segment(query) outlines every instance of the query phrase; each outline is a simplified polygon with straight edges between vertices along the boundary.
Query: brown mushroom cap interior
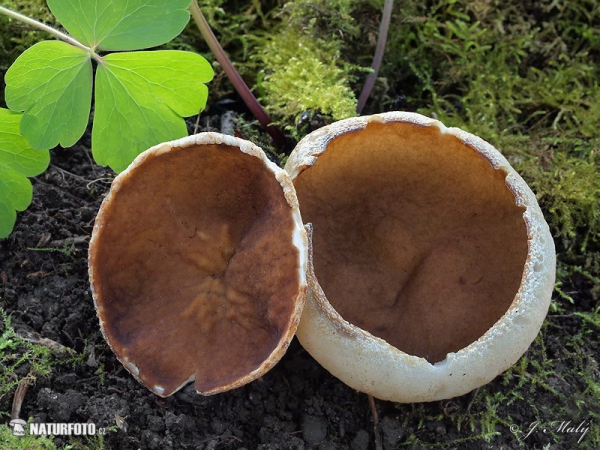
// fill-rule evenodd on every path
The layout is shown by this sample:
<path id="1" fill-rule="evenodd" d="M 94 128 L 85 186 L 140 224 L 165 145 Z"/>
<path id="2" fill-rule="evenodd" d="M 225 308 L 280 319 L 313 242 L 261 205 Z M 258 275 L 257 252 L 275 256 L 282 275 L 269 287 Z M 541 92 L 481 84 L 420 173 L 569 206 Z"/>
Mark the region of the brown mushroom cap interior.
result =
<path id="1" fill-rule="evenodd" d="M 180 148 L 154 155 L 132 169 L 100 213 L 101 221 L 95 246 L 90 255 L 90 263 L 94 270 L 94 285 L 99 317 L 110 345 L 134 374 L 136 370 L 127 364 L 132 362 L 139 370 L 138 379 L 155 392 L 167 396 L 195 375 L 197 389 L 203 392 L 217 389 L 243 377 L 260 366 L 274 350 L 290 326 L 290 319 L 299 290 L 299 268 L 298 249 L 292 245 L 293 220 L 281 186 L 261 159 L 241 152 L 237 147 L 213 144 Z"/>
<path id="2" fill-rule="evenodd" d="M 344 319 L 383 339 L 406 353 L 422 357 L 433 363 L 445 359 L 447 352 L 455 352 L 478 339 L 508 310 L 519 288 L 527 255 L 528 239 L 522 208 L 516 206 L 515 197 L 505 184 L 505 173 L 495 169 L 481 155 L 452 135 L 442 134 L 438 128 L 396 123 L 371 123 L 363 130 L 345 134 L 332 140 L 317 161 L 298 175 L 295 184 L 304 222 L 313 222 L 314 230 L 313 241 L 315 274 L 328 300 Z"/>

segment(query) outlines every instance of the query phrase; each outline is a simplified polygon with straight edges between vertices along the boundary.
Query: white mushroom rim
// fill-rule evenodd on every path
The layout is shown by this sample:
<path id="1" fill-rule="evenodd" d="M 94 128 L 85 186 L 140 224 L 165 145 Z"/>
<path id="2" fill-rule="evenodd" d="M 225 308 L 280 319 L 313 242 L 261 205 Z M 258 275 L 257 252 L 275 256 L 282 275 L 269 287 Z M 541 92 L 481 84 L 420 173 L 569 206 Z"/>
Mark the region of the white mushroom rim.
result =
<path id="1" fill-rule="evenodd" d="M 318 362 L 351 387 L 381 399 L 402 402 L 434 401 L 462 395 L 489 382 L 499 374 L 513 365 L 528 348 L 538 333 L 548 309 L 555 278 L 555 252 L 552 238 L 534 194 L 501 154 L 492 146 L 480 138 L 457 128 L 447 128 L 440 122 L 415 113 L 393 112 L 367 117 L 360 117 L 340 121 L 313 132 L 300 142 L 288 160 L 286 167 L 293 179 L 312 166 L 327 149 L 329 143 L 341 136 L 363 130 L 371 123 L 406 123 L 421 127 L 436 127 L 443 134 L 452 135 L 484 158 L 495 169 L 504 173 L 506 186 L 514 194 L 516 206 L 522 207 L 527 237 L 527 255 L 519 288 L 509 308 L 496 323 L 475 341 L 455 352 L 448 353 L 445 358 L 432 364 L 427 359 L 409 354 L 344 319 L 328 301 L 314 274 L 311 256 L 308 276 L 309 294 L 297 334 L 301 343 Z M 298 192 L 302 209 L 302 198 Z"/>

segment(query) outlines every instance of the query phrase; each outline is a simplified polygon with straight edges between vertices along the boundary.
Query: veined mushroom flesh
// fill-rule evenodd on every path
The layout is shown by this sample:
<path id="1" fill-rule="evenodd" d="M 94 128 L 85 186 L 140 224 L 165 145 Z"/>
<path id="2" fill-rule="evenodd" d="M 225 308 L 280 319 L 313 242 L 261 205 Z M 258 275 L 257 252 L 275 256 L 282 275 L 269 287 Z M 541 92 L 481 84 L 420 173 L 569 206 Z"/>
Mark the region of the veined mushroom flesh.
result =
<path id="1" fill-rule="evenodd" d="M 141 154 L 130 167 L 115 179 L 97 217 L 90 246 L 89 271 L 96 309 L 105 338 L 125 367 L 142 383 L 159 396 L 168 396 L 193 380 L 199 393 L 212 394 L 240 386 L 259 377 L 276 363 L 285 351 L 297 327 L 305 298 L 307 241 L 292 183 L 288 175 L 267 159 L 262 150 L 247 141 L 215 133 L 203 133 L 160 145 Z"/>

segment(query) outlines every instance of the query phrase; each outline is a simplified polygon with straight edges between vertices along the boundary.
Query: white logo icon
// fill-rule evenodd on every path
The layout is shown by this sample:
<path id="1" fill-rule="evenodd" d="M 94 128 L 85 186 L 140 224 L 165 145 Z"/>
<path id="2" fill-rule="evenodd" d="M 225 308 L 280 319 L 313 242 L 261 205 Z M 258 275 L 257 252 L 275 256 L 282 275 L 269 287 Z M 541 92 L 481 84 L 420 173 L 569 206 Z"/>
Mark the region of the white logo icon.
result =
<path id="1" fill-rule="evenodd" d="M 10 421 L 9 426 L 12 430 L 14 436 L 25 436 L 26 433 L 25 428 L 27 422 L 25 420 L 21 419 L 14 419 Z"/>

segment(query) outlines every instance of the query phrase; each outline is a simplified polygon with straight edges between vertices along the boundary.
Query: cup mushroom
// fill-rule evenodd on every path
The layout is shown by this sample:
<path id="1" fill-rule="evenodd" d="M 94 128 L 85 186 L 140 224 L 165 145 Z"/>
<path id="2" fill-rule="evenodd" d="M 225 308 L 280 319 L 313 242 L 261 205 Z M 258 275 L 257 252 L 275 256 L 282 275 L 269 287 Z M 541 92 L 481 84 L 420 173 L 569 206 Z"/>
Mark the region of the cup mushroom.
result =
<path id="1" fill-rule="evenodd" d="M 94 301 L 103 334 L 120 361 L 139 381 L 159 396 L 168 396 L 193 380 L 199 394 L 209 395 L 238 387 L 261 376 L 281 358 L 296 330 L 304 303 L 306 287 L 307 240 L 292 182 L 287 173 L 268 160 L 262 150 L 248 141 L 215 133 L 203 133 L 156 146 L 139 155 L 129 168 L 116 177 L 96 219 L 89 251 L 89 273 Z"/>
<path id="2" fill-rule="evenodd" d="M 555 278 L 555 252 L 552 237 L 532 191 L 498 151 L 480 138 L 418 114 L 396 112 L 339 121 L 309 134 L 296 146 L 285 166 L 293 179 L 304 221 L 313 225 L 312 253 L 309 257 L 308 298 L 296 336 L 304 347 L 323 366 L 349 386 L 384 400 L 403 402 L 435 401 L 462 395 L 488 382 L 515 363 L 535 339 L 547 312 Z"/>

